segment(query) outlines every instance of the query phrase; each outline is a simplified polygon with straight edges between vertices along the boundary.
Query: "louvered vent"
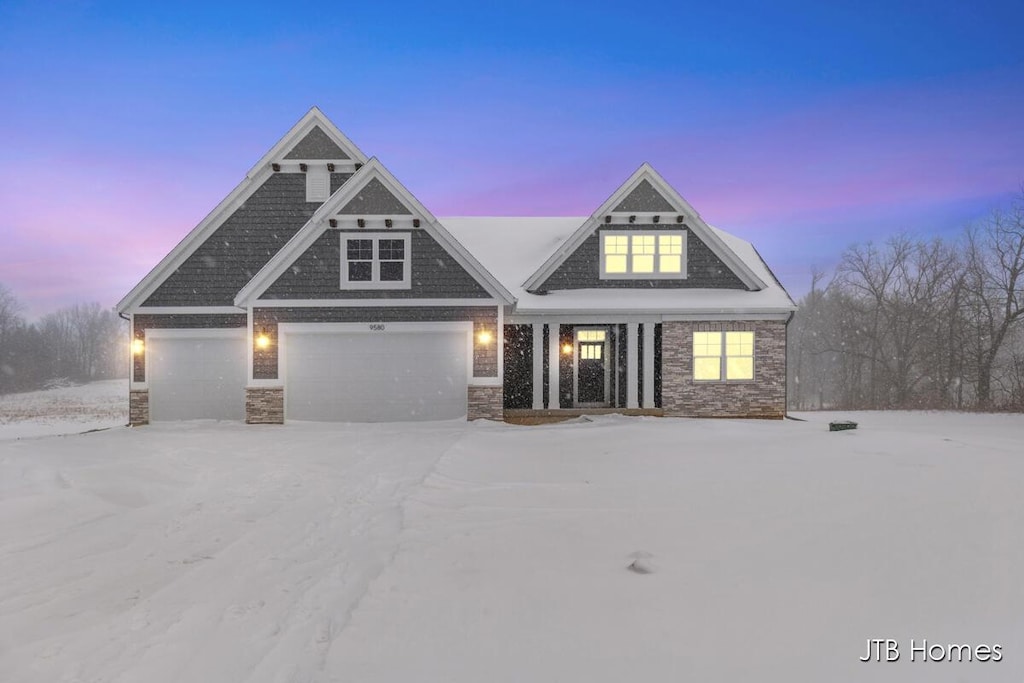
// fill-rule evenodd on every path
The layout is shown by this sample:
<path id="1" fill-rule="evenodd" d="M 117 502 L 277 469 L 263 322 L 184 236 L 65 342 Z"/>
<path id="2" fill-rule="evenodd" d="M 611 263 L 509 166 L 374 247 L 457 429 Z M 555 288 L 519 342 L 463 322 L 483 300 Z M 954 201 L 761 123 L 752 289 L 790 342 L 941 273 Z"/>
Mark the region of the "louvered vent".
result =
<path id="1" fill-rule="evenodd" d="M 329 194 L 330 174 L 324 166 L 319 168 L 311 168 L 306 174 L 306 201 L 311 202 L 323 202 L 328 198 Z"/>

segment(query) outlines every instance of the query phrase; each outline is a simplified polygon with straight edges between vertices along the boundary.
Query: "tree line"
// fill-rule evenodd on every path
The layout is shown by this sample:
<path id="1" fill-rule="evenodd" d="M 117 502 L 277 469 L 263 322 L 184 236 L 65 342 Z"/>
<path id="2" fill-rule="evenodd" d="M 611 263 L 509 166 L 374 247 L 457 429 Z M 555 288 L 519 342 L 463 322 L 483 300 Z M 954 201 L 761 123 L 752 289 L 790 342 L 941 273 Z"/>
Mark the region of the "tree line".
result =
<path id="1" fill-rule="evenodd" d="M 63 381 L 82 382 L 127 376 L 127 324 L 112 310 L 101 307 L 98 303 L 76 304 L 46 315 L 33 323 L 26 321 L 22 314 L 24 307 L 12 292 L 0 282 L 0 394 L 37 389 Z"/>
<path id="2" fill-rule="evenodd" d="M 983 409 L 1024 410 L 1024 190 L 1012 203 L 950 239 L 923 239 L 900 233 L 881 244 L 863 243 L 847 247 L 833 272 L 813 272 L 810 292 L 802 298 L 789 330 L 789 400 L 791 409 L 837 408 L 842 409 Z"/>

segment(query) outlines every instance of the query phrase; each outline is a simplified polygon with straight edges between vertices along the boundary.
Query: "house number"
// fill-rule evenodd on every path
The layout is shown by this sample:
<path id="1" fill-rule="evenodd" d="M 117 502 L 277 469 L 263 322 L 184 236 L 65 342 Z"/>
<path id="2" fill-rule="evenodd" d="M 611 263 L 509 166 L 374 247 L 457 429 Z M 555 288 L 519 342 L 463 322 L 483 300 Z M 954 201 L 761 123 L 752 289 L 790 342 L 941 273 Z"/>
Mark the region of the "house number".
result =
<path id="1" fill-rule="evenodd" d="M 384 331 L 385 329 L 385 324 L 379 323 L 377 324 L 369 324 L 369 329 L 372 331 Z"/>

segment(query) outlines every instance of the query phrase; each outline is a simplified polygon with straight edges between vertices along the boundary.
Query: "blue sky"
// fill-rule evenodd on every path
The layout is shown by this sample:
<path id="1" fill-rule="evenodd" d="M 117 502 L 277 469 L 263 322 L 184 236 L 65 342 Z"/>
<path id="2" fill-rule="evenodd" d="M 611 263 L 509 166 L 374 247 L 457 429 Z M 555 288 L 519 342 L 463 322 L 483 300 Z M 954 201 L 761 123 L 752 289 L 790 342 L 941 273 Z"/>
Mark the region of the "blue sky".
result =
<path id="1" fill-rule="evenodd" d="M 111 306 L 238 183 L 248 169 L 311 105 L 317 105 L 368 154 L 377 156 L 436 215 L 587 215 L 644 160 L 652 163 L 709 222 L 752 240 L 793 293 L 805 291 L 811 266 L 829 267 L 847 244 L 906 230 L 922 234 L 950 234 L 1019 193 L 1024 177 L 1024 2 L 457 3 L 56 3 L 0 1 L 0 141 L 9 154 L 0 181 L 0 279 L 37 315 L 83 299 Z"/>

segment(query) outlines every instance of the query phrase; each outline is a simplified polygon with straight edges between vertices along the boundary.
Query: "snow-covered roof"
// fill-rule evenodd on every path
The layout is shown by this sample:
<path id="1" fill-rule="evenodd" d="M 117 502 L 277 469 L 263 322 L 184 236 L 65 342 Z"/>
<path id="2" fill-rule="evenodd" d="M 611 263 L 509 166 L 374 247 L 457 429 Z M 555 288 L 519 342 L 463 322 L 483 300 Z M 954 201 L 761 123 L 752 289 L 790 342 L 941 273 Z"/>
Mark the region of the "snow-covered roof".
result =
<path id="1" fill-rule="evenodd" d="M 787 313 L 796 309 L 795 304 L 750 243 L 714 227 L 709 226 L 734 254 L 767 285 L 759 291 L 711 288 L 636 289 L 618 288 L 556 290 L 543 295 L 529 293 L 523 286 L 538 267 L 583 225 L 591 217 L 446 217 L 438 219 L 459 242 L 480 261 L 517 300 L 516 313 L 526 315 L 533 313 L 573 313 L 587 311 L 598 311 L 612 313 L 657 312 L 669 315 L 726 315 L 745 314 L 758 315 Z"/>

